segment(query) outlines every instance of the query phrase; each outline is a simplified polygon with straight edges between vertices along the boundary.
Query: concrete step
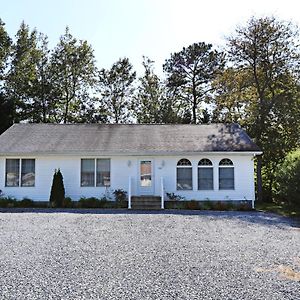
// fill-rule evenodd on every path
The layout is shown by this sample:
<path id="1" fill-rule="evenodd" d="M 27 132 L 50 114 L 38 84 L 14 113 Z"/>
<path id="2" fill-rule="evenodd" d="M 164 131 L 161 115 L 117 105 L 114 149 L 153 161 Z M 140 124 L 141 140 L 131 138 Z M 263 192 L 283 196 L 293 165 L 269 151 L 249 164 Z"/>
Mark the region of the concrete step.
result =
<path id="1" fill-rule="evenodd" d="M 157 196 L 155 196 L 149 195 L 151 196 L 146 195 L 144 196 L 132 196 L 131 201 L 132 205 L 132 209 L 146 209 L 144 210 L 151 209 L 161 209 L 161 197 Z"/>

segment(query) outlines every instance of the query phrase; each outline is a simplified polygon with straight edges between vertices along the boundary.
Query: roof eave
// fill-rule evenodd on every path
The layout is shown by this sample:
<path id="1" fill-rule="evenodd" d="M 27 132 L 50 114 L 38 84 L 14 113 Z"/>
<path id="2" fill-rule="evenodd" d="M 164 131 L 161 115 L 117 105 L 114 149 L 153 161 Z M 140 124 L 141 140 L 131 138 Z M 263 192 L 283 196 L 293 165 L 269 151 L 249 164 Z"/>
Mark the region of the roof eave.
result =
<path id="1" fill-rule="evenodd" d="M 244 150 L 240 151 L 156 151 L 158 152 L 152 151 L 127 152 L 105 151 L 76 151 L 54 152 L 18 152 L 0 153 L 0 156 L 11 157 L 25 157 L 46 156 L 80 156 L 84 157 L 89 156 L 100 156 L 98 155 L 105 156 L 172 156 L 177 155 L 175 156 L 182 155 L 222 155 L 226 154 L 229 155 L 250 156 L 248 155 L 255 156 L 262 155 L 263 153 L 262 151 L 252 150 Z"/>

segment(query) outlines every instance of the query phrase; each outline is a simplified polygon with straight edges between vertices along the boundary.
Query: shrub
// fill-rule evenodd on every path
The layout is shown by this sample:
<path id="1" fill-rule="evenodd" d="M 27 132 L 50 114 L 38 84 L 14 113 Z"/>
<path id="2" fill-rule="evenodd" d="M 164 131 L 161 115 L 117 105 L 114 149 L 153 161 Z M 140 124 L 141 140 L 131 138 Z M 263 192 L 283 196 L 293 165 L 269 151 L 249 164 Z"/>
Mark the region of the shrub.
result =
<path id="1" fill-rule="evenodd" d="M 3 208 L 9 208 L 16 207 L 17 205 L 17 200 L 15 198 L 11 197 L 1 197 L 0 200 L 0 207 Z"/>
<path id="2" fill-rule="evenodd" d="M 282 201 L 290 205 L 300 207 L 300 186 L 299 182 L 300 174 L 300 149 L 292 152 L 288 154 L 282 163 L 278 168 L 276 175 L 276 182 L 275 186 L 277 197 Z"/>
<path id="3" fill-rule="evenodd" d="M 202 208 L 205 210 L 212 210 L 214 207 L 214 203 L 212 201 L 208 200 L 204 201 L 202 204 Z"/>
<path id="4" fill-rule="evenodd" d="M 63 177 L 60 171 L 60 169 L 56 170 L 53 176 L 53 180 L 51 189 L 50 198 L 49 200 L 52 207 L 63 207 L 63 202 L 65 198 L 65 192 L 63 180 Z"/>
<path id="5" fill-rule="evenodd" d="M 116 205 L 114 205 L 118 208 L 126 208 L 127 206 L 127 192 L 122 189 L 116 189 L 113 193 L 115 197 Z"/>
<path id="6" fill-rule="evenodd" d="M 194 210 L 199 209 L 200 205 L 199 205 L 198 201 L 192 200 L 190 201 L 186 201 L 186 208 L 189 209 Z"/>
<path id="7" fill-rule="evenodd" d="M 178 195 L 174 193 L 166 193 L 167 196 L 170 201 L 184 201 L 185 199 L 185 197 Z"/>
<path id="8" fill-rule="evenodd" d="M 72 208 L 74 207 L 74 203 L 73 203 L 71 198 L 69 197 L 65 197 L 63 201 L 62 206 L 64 208 Z"/>
<path id="9" fill-rule="evenodd" d="M 26 208 L 30 207 L 34 207 L 35 206 L 34 201 L 28 198 L 22 198 L 24 199 L 15 203 L 17 207 Z"/>
<path id="10" fill-rule="evenodd" d="M 101 207 L 101 203 L 99 202 L 103 202 L 105 201 L 101 201 L 95 197 L 85 198 L 87 197 L 81 197 L 78 202 L 78 207 L 81 208 L 99 208 Z"/>
<path id="11" fill-rule="evenodd" d="M 127 192 L 122 189 L 116 189 L 113 193 L 115 197 L 115 201 L 118 202 L 122 202 L 126 201 L 127 197 Z"/>

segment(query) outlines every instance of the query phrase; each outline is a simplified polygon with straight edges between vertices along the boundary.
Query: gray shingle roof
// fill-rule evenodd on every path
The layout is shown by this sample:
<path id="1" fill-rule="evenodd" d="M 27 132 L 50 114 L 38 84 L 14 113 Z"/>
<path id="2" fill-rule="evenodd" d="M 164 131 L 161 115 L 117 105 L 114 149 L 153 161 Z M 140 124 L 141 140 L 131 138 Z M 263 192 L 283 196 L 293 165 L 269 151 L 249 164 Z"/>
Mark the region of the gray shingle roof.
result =
<path id="1" fill-rule="evenodd" d="M 0 136 L 0 154 L 73 154 L 152 154 L 165 154 L 193 152 L 231 152 L 246 151 L 255 152 L 260 150 L 239 125 L 235 124 L 228 125 L 222 124 L 198 125 L 171 125 L 101 124 L 70 124 L 66 125 L 58 124 L 15 124 Z"/>

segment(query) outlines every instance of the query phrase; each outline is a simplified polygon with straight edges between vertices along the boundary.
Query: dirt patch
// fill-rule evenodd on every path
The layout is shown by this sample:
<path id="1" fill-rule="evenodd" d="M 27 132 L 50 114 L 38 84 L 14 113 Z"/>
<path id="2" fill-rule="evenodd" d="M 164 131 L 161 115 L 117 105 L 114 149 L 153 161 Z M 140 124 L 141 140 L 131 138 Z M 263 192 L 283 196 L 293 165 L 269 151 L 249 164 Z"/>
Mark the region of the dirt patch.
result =
<path id="1" fill-rule="evenodd" d="M 278 266 L 271 268 L 263 268 L 261 267 L 255 268 L 255 271 L 259 273 L 276 272 L 278 273 L 281 278 L 287 279 L 300 282 L 300 272 L 296 270 L 295 271 L 295 267 L 293 267 L 282 265 L 278 265 Z M 300 258 L 295 258 L 295 264 L 300 267 Z"/>

